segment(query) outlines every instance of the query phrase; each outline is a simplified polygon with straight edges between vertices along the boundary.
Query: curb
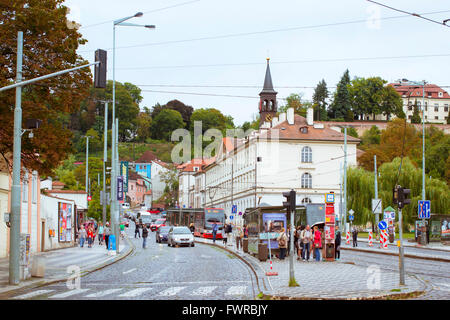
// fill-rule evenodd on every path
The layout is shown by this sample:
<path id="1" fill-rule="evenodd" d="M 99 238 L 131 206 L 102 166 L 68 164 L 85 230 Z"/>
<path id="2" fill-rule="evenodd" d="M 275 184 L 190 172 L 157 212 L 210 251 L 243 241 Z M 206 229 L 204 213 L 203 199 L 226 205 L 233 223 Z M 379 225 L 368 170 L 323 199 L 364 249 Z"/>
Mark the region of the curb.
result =
<path id="1" fill-rule="evenodd" d="M 81 270 L 81 277 L 104 268 L 123 259 L 135 251 L 135 247 L 132 243 L 127 237 L 126 239 L 129 245 L 127 251 L 122 255 L 117 256 L 117 259 L 113 259 L 112 261 L 105 263 L 89 268 L 85 270 Z M 0 294 L 4 294 L 12 291 L 24 289 L 38 288 L 44 286 L 60 282 L 67 281 L 71 276 L 65 276 L 60 278 L 49 280 L 36 280 L 36 281 L 26 285 L 5 290 L 0 292 Z"/>
<path id="2" fill-rule="evenodd" d="M 397 256 L 400 254 L 396 253 L 387 251 L 386 252 L 370 250 L 371 249 L 362 249 L 350 247 L 345 247 L 341 246 L 341 250 L 350 250 L 368 253 L 382 254 L 387 255 Z M 450 262 L 450 258 L 429 257 L 425 256 L 421 256 L 410 254 L 404 254 L 404 257 L 408 257 L 409 258 L 427 260 L 445 262 Z"/>

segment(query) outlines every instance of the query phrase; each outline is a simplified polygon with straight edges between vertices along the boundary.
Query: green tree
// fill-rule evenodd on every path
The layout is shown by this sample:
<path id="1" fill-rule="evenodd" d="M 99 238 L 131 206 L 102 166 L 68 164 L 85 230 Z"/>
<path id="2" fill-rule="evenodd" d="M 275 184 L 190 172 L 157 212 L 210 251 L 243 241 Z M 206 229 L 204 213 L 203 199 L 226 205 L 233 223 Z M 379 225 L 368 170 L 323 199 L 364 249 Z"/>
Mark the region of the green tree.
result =
<path id="1" fill-rule="evenodd" d="M 153 120 L 151 128 L 152 134 L 152 139 L 161 139 L 166 141 L 170 141 L 171 137 L 172 131 L 180 128 L 184 128 L 185 124 L 183 121 L 181 114 L 177 111 L 169 109 L 165 109 L 158 113 L 157 115 Z"/>
<path id="2" fill-rule="evenodd" d="M 160 105 L 158 102 L 152 109 L 151 115 L 153 119 L 154 118 L 158 115 L 158 113 L 165 109 L 169 109 L 177 111 L 180 113 L 185 123 L 185 127 L 188 128 L 190 127 L 191 121 L 190 119 L 194 110 L 192 106 L 185 105 L 184 103 L 180 101 L 175 99 L 168 102 L 164 105 Z"/>
<path id="3" fill-rule="evenodd" d="M 307 113 L 307 108 L 309 107 L 313 107 L 313 106 L 312 102 L 302 101 L 303 95 L 303 93 L 294 93 L 289 95 L 286 99 L 286 103 L 285 105 L 278 108 L 278 114 L 282 113 L 287 111 L 287 109 L 292 108 L 294 109 L 294 113 L 299 115 L 303 117 L 306 117 Z"/>
<path id="4" fill-rule="evenodd" d="M 151 137 L 151 130 L 152 120 L 151 116 L 147 113 L 145 112 L 141 112 L 137 120 L 137 124 L 136 128 L 135 139 L 136 141 L 143 142 L 147 139 Z"/>
<path id="5" fill-rule="evenodd" d="M 100 174 L 100 180 L 102 184 L 103 164 L 103 159 L 95 157 L 89 157 L 89 176 L 91 183 L 91 188 L 93 185 L 97 185 L 98 178 L 98 174 Z M 86 162 L 76 167 L 74 171 L 74 174 L 79 186 L 86 187 Z"/>
<path id="6" fill-rule="evenodd" d="M 316 87 L 312 98 L 315 109 L 316 109 L 314 113 L 314 120 L 323 121 L 329 120 L 328 119 L 328 117 L 326 109 L 327 109 L 327 100 L 329 96 L 329 91 L 328 93 L 327 85 L 324 79 L 322 79 L 317 85 Z"/>
<path id="7" fill-rule="evenodd" d="M 355 128 L 351 127 L 348 127 L 347 130 L 347 134 L 350 136 L 357 138 L 359 138 L 358 133 Z M 341 128 L 341 132 L 344 133 L 345 129 L 343 128 Z"/>
<path id="8" fill-rule="evenodd" d="M 411 118 L 411 123 L 417 124 L 421 123 L 421 119 L 419 111 L 419 108 L 417 104 L 417 100 L 416 98 L 413 108 L 413 114 Z"/>
<path id="9" fill-rule="evenodd" d="M 362 136 L 362 142 L 360 147 L 363 149 L 367 148 L 373 145 L 379 145 L 380 143 L 381 137 L 381 133 L 380 129 L 377 126 L 373 125 L 370 129 L 365 131 Z"/>
<path id="10" fill-rule="evenodd" d="M 333 102 L 331 104 L 328 110 L 328 114 L 329 118 L 334 118 L 332 119 L 340 118 L 344 118 L 344 119 L 348 117 L 347 112 L 351 107 L 351 99 L 349 91 L 350 82 L 350 78 L 348 68 L 344 73 L 337 85 L 337 88 L 334 94 Z"/>
<path id="11" fill-rule="evenodd" d="M 191 117 L 190 131 L 193 133 L 194 129 L 194 121 L 201 121 L 202 125 L 202 133 L 205 133 L 209 129 L 217 129 L 221 131 L 224 136 L 226 132 L 228 119 L 218 110 L 213 108 L 209 108 L 205 109 L 196 109 L 193 113 Z"/>

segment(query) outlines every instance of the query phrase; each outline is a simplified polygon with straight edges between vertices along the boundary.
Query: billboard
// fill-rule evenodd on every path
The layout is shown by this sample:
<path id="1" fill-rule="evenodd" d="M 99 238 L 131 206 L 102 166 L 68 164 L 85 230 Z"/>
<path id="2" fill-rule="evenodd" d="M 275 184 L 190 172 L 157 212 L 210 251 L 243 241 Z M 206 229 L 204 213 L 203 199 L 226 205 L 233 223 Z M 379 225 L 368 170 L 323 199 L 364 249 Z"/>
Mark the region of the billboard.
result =
<path id="1" fill-rule="evenodd" d="M 59 236 L 58 238 L 59 242 L 68 242 L 72 241 L 72 227 L 73 211 L 72 204 L 60 202 L 58 202 L 58 224 Z"/>
<path id="2" fill-rule="evenodd" d="M 287 227 L 286 215 L 283 213 L 263 213 L 262 218 L 263 220 L 264 230 L 259 236 L 261 240 L 267 240 L 262 242 L 266 244 L 269 239 L 271 249 L 278 249 L 278 241 L 276 240 L 280 234 L 282 227 L 287 231 Z"/>

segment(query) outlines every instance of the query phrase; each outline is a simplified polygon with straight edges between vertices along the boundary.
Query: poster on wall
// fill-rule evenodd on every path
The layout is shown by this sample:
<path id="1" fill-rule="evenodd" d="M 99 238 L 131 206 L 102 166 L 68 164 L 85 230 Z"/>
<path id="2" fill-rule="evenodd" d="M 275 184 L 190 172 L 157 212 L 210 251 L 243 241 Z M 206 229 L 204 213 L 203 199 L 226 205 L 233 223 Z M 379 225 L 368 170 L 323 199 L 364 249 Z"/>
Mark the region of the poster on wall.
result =
<path id="1" fill-rule="evenodd" d="M 65 203 L 61 202 L 58 202 L 58 215 L 59 227 L 58 225 L 59 233 L 59 242 L 70 242 L 72 239 L 72 204 Z"/>
<path id="2" fill-rule="evenodd" d="M 262 233 L 260 233 L 260 240 L 269 240 L 271 249 L 278 249 L 278 244 L 277 239 L 280 234 L 282 228 L 286 229 L 286 215 L 282 213 L 263 213 L 263 221 L 264 229 Z M 263 241 L 263 243 L 267 243 L 267 241 Z"/>

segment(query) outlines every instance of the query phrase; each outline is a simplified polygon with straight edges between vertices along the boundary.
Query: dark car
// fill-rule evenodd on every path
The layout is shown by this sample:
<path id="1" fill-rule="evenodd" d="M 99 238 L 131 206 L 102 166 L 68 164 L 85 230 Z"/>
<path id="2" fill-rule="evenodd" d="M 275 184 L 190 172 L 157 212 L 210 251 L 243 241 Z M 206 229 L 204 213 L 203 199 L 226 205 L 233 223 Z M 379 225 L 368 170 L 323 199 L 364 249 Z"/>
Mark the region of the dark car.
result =
<path id="1" fill-rule="evenodd" d="M 159 227 L 164 226 L 165 226 L 166 219 L 158 219 L 153 223 L 152 223 L 150 227 L 151 231 L 155 231 L 159 229 Z"/>
<path id="2" fill-rule="evenodd" d="M 156 230 L 156 242 L 159 243 L 167 242 L 168 240 L 168 234 L 170 230 L 171 227 L 169 226 L 162 226 Z"/>

